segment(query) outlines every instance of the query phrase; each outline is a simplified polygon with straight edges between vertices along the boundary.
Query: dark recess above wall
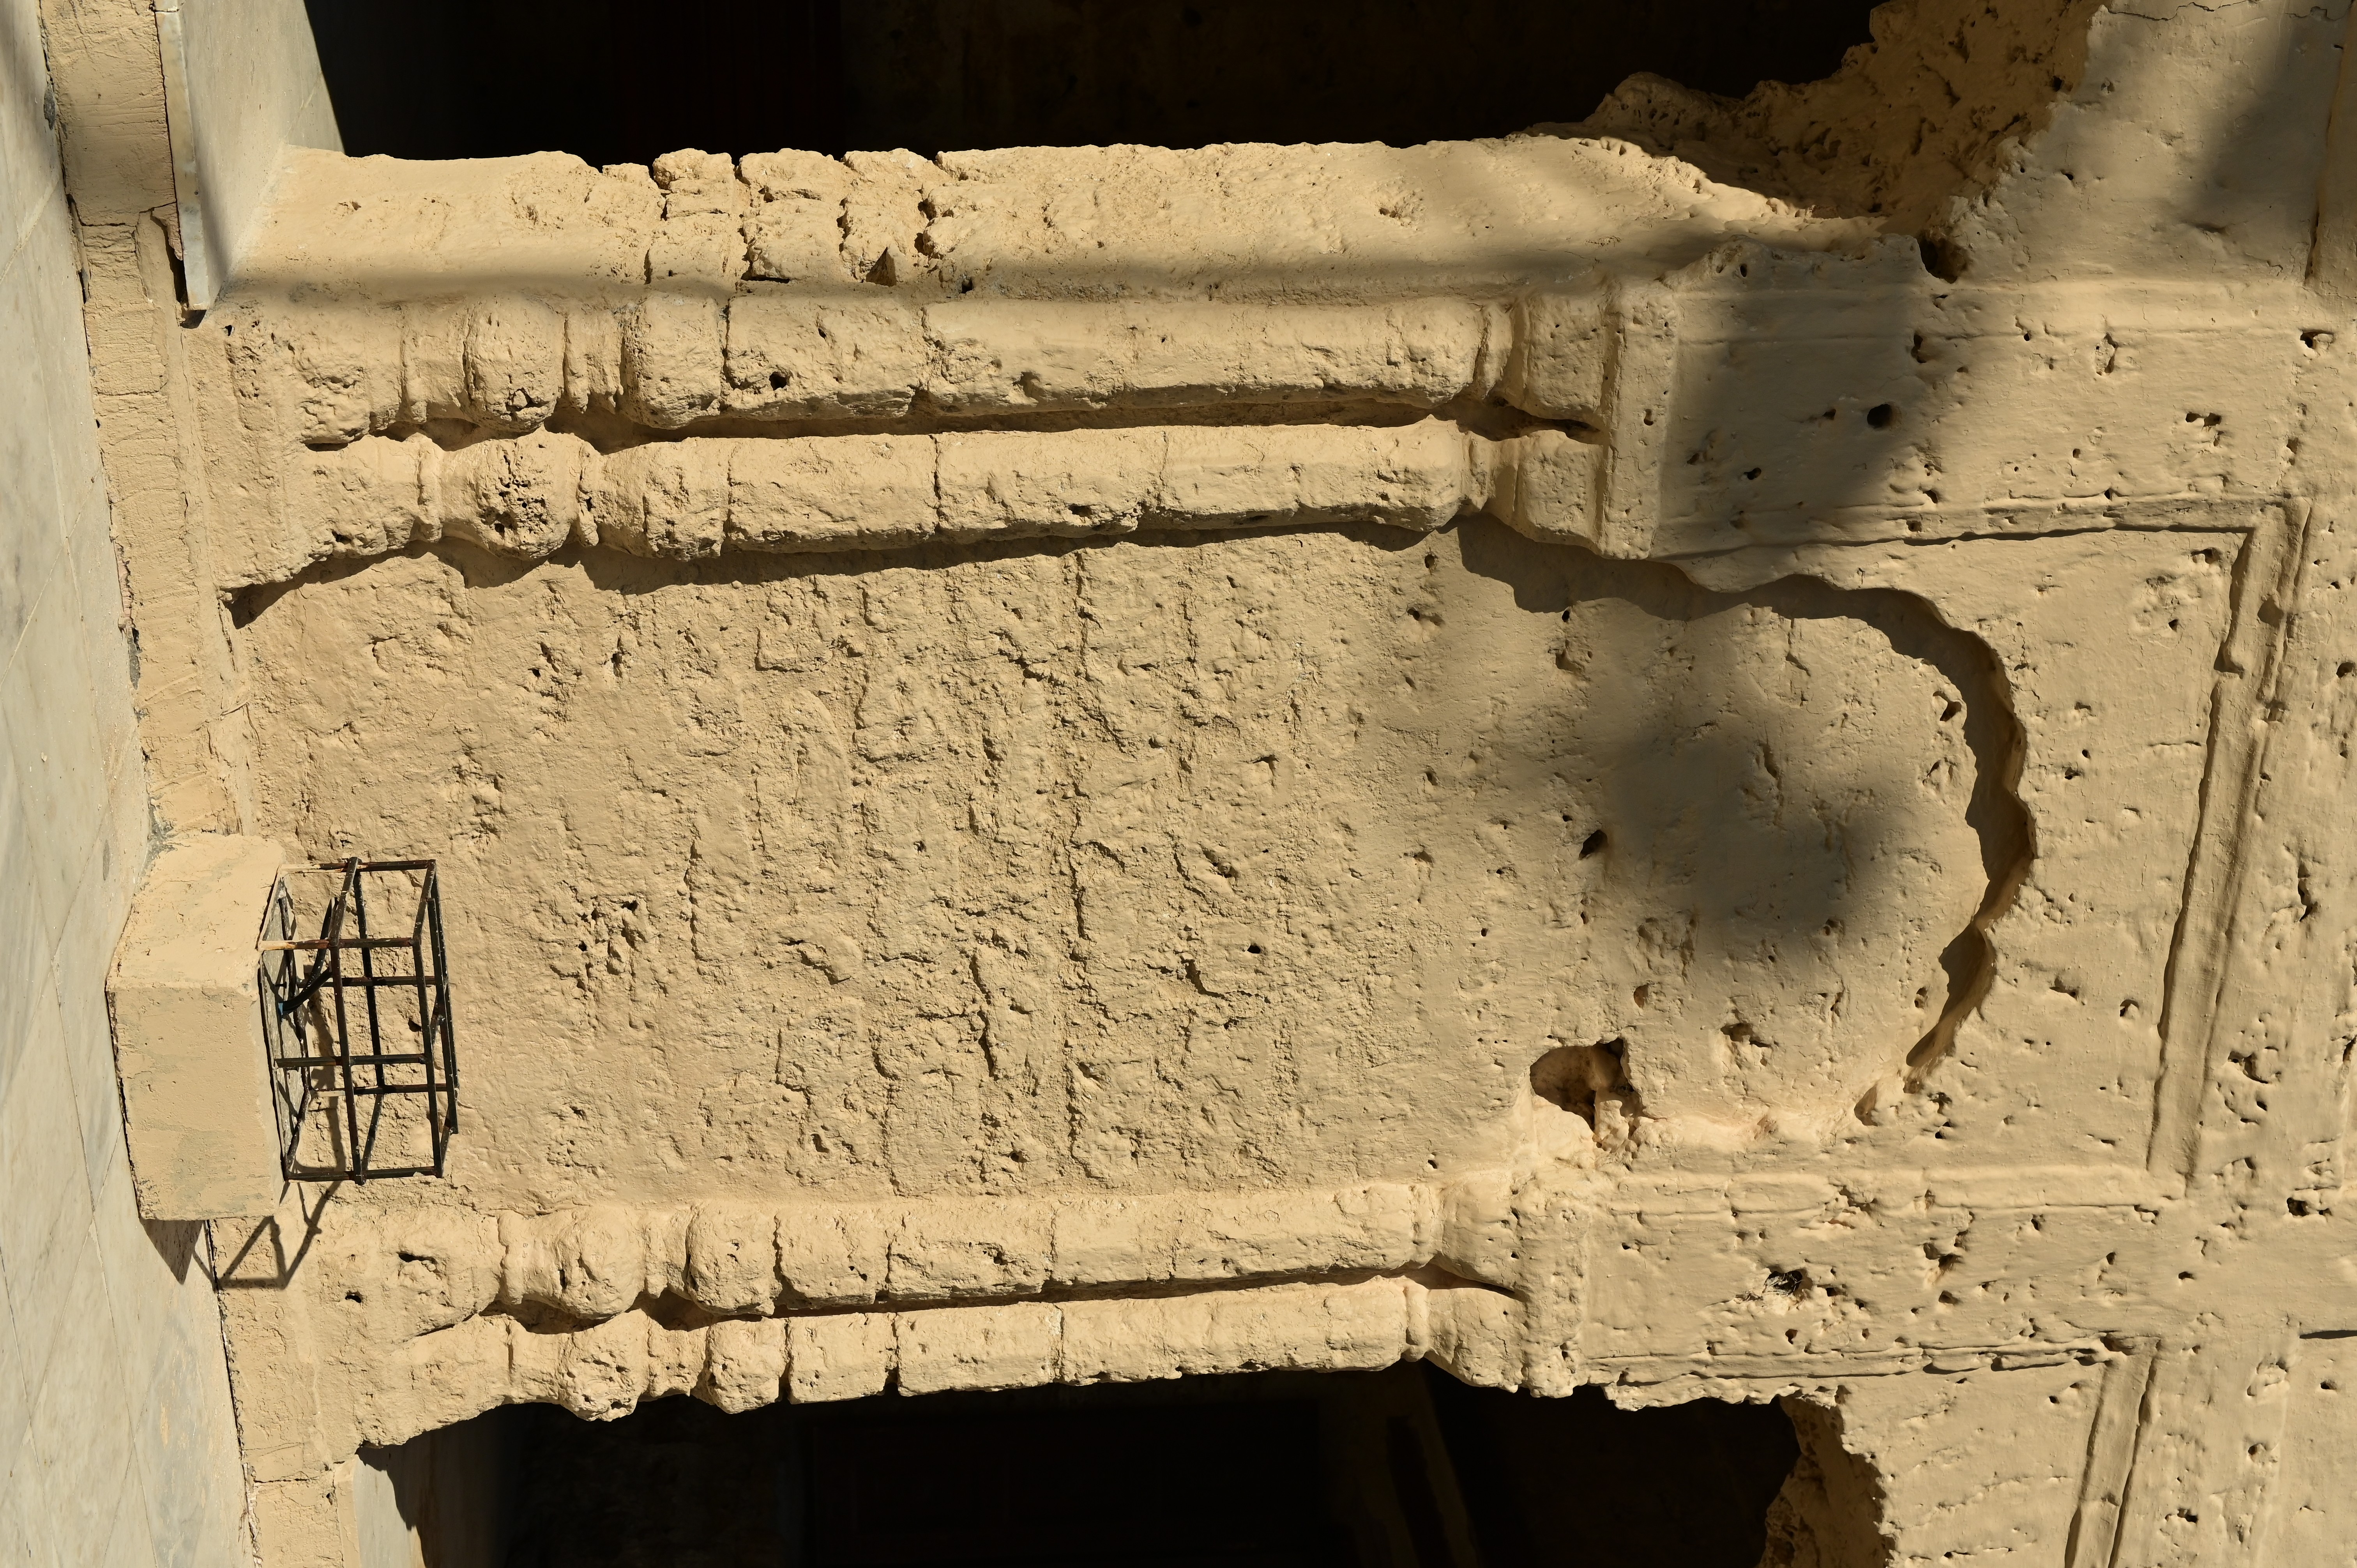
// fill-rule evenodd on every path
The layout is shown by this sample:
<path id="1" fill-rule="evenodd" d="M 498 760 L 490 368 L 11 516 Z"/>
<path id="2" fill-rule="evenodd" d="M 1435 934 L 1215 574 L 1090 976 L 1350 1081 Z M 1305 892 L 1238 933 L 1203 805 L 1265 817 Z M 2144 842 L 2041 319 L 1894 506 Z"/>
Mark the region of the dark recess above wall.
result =
<path id="1" fill-rule="evenodd" d="M 1628 74 L 1649 70 L 1716 93 L 1741 94 L 1760 80 L 1811 81 L 1831 73 L 1848 47 L 1866 40 L 1868 5 L 1858 0 L 1371 0 L 1353 5 L 1226 0 L 738 0 L 663 5 L 611 0 L 414 0 L 393 10 L 355 0 L 307 0 L 347 151 L 436 159 L 568 150 L 594 163 L 640 162 L 682 146 L 739 154 L 783 147 L 940 150 L 1035 145 L 1381 141 L 1395 145 L 1511 134 L 1535 123 L 1579 119 Z"/>

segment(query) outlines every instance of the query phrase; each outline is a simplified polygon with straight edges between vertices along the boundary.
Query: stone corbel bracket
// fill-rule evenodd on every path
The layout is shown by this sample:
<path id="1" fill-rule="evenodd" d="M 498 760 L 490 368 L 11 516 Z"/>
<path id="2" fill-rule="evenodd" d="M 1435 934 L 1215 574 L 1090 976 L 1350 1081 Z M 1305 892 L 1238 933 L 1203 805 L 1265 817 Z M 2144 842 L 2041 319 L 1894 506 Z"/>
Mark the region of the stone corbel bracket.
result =
<path id="1" fill-rule="evenodd" d="M 240 835 L 194 835 L 165 849 L 149 866 L 132 905 L 109 979 L 107 1000 L 124 1098 L 126 1140 L 141 1213 L 149 1219 L 178 1220 L 268 1216 L 284 1195 L 257 964 L 257 941 L 286 856 L 276 843 Z"/>

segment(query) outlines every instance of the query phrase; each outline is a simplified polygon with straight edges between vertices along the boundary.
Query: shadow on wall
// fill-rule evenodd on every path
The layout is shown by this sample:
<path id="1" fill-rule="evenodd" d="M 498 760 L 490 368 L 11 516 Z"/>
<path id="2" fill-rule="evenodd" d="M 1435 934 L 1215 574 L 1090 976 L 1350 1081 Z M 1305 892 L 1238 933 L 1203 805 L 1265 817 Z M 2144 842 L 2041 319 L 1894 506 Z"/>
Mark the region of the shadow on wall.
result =
<path id="1" fill-rule="evenodd" d="M 1268 1374 L 766 1408 L 731 1416 L 693 1401 L 664 1400 L 610 1424 L 587 1423 L 554 1407 L 513 1406 L 371 1456 L 362 1517 L 369 1568 L 551 1568 L 555 1564 L 780 1564 L 793 1568 L 963 1568 L 1211 1564 L 1334 1568 L 1751 1568 L 1803 1534 L 1824 1551 L 1844 1527 L 1872 1542 L 1871 1496 L 1847 1497 L 1848 1526 L 1795 1495 L 1821 1498 L 1819 1447 L 1841 1463 L 1837 1431 L 1807 1409 L 1808 1454 L 1780 1407 L 1702 1402 L 1624 1412 L 1593 1389 L 1555 1401 L 1468 1388 L 1430 1367 L 1400 1366 L 1378 1372 Z"/>
<path id="2" fill-rule="evenodd" d="M 1675 949 L 1680 977 L 1720 961 L 1724 998 L 1701 981 L 1692 1007 L 1656 993 L 1624 1032 L 1632 1064 L 1644 1053 L 1653 1074 L 1703 1080 L 1711 1075 L 1689 1038 L 1717 1026 L 1749 1093 L 1769 1105 L 1804 1106 L 1811 1084 L 1834 1072 L 1871 1075 L 1874 1046 L 1847 1043 L 1860 1034 L 1905 1050 L 1906 1088 L 1913 1089 L 1992 983 L 1995 953 L 1985 932 L 2020 883 L 2031 850 L 2028 817 L 2016 791 L 2023 743 L 1996 659 L 1979 639 L 1944 625 L 1923 599 L 1893 590 L 1837 588 L 1816 577 L 1785 576 L 1742 593 L 1712 593 L 1667 563 L 1625 563 L 1542 546 L 1480 519 L 1458 526 L 1468 569 L 1512 585 L 1519 608 L 1559 614 L 1567 629 L 1557 661 L 1573 679 L 1569 703 L 1534 685 L 1512 688 L 1521 726 L 1570 753 L 1569 737 L 1591 730 L 1588 763 L 1608 803 L 1601 819 L 1652 886 L 1646 918 L 1630 922 L 1637 942 Z M 1921 920 L 1912 941 L 1936 941 L 1944 990 L 1922 985 L 1909 1009 L 1888 1006 L 1905 970 L 1890 961 L 1900 931 Z M 1780 1009 L 1784 1028 L 1818 1029 L 1799 1066 L 1770 1071 Z M 1976 882 L 1968 918 L 1951 924 L 1944 903 Z M 1978 854 L 1975 866 L 1962 862 L 1956 815 Z M 1857 1109 L 1872 1120 L 1889 1081 Z M 1930 709 L 1910 725 L 1898 716 L 1930 697 Z"/>
<path id="3" fill-rule="evenodd" d="M 439 159 L 569 150 L 593 163 L 643 162 L 681 146 L 743 152 L 777 148 L 945 150 L 1028 145 L 1430 141 L 1501 135 L 1583 114 L 1631 72 L 1652 71 L 1712 92 L 1740 95 L 1760 80 L 1807 81 L 1828 75 L 1867 34 L 1865 0 L 1697 0 L 1682 7 L 1583 0 L 1533 6 L 1514 0 L 1372 0 L 1353 6 L 1271 6 L 1248 0 L 780 0 L 759 5 L 736 0 L 674 12 L 614 0 L 516 0 L 499 5 L 423 0 L 389 14 L 352 0 L 310 0 L 307 5 L 346 147 L 352 154 Z"/>
<path id="4" fill-rule="evenodd" d="M 1937 247 L 1926 243 L 1914 259 L 1889 250 L 1817 259 L 1797 268 L 1764 251 L 1729 251 L 1703 267 L 1684 307 L 1699 322 L 1713 309 L 1749 323 L 1754 334 L 1738 349 L 1702 338 L 1682 348 L 1677 400 L 1666 445 L 1661 516 L 1678 517 L 1688 554 L 1678 585 L 1729 566 L 1739 580 L 1745 551 L 1800 520 L 1828 541 L 1841 537 L 1845 519 L 1874 515 L 1915 535 L 1932 509 L 1969 506 L 1968 498 L 1943 494 L 1942 452 L 1966 449 L 1974 437 L 1965 421 L 1927 419 L 1945 380 L 1968 369 L 1943 356 L 1946 338 L 1927 349 L 1926 334 L 1948 331 L 1947 286 L 1927 265 Z M 1927 1082 L 1995 982 L 1997 954 L 1986 933 L 2011 905 L 2036 854 L 2032 822 L 2017 791 L 2026 748 L 2009 681 L 1994 650 L 1968 627 L 1949 625 L 1926 598 L 1888 590 L 1833 589 L 1828 577 L 1785 576 L 1738 596 L 1796 620 L 1853 615 L 1944 677 L 1945 717 L 1959 725 L 1974 764 L 1966 819 L 1978 843 L 1982 886 L 1977 907 L 1941 951 L 1945 995 L 1918 993 L 1924 1027 L 1907 1054 L 1903 1078 L 1877 1086 L 1857 1107 L 1862 1122 L 1884 1120 L 1900 1090 L 1943 1107 L 1945 1092 Z M 1838 325 L 1781 313 L 1846 268 L 1850 285 Z M 1888 878 L 1852 906 L 1867 911 L 1877 896 L 1911 903 L 1911 889 Z M 1940 759 L 1920 749 L 1911 757 L 1934 779 Z M 1885 799 L 1904 798 L 1904 782 L 1891 779 Z M 1889 699 L 1876 694 L 1865 705 L 1872 712 Z"/>
<path id="5" fill-rule="evenodd" d="M 329 685 L 352 670 L 451 671 L 486 695 L 453 708 L 437 682 L 390 682 L 356 711 L 365 766 L 301 797 L 290 835 L 404 833 L 447 845 L 453 889 L 495 885 L 539 916 L 487 939 L 505 961 L 578 985 L 483 1015 L 486 1036 L 510 1040 L 483 1122 L 529 1142 L 545 1134 L 507 1116 L 576 1090 L 539 1079 L 547 1053 L 516 1044 L 560 1016 L 629 1078 L 644 1046 L 608 1025 L 658 971 L 616 960 L 595 911 L 625 896 L 651 929 L 681 929 L 690 912 L 648 890 L 694 878 L 698 938 L 723 966 L 666 1004 L 714 1007 L 699 1079 L 648 1090 L 701 1132 L 696 1154 L 816 1182 L 874 1179 L 880 1148 L 909 1192 L 985 1179 L 974 1151 L 1021 1131 L 1025 1185 L 1077 1177 L 1176 1184 L 1412 1170 L 1505 1133 L 1512 1080 L 1545 1054 L 1615 1046 L 1644 1114 L 1808 1137 L 1855 1130 L 1852 1110 L 1974 998 L 1986 967 L 1977 921 L 2022 843 L 2007 762 L 2018 747 L 1987 651 L 1906 595 L 1790 581 L 1715 595 L 1665 564 L 1611 561 L 1471 518 L 1430 539 L 1365 528 L 917 548 L 895 554 L 729 555 L 694 564 L 569 552 L 535 569 L 447 542 L 386 562 L 331 564 L 240 603 L 256 663 Z M 1068 788 L 1120 802 L 1035 830 L 1074 866 L 1071 897 L 996 916 L 1056 951 L 1085 940 L 1088 963 L 1037 982 L 1060 1005 L 1023 1037 L 1046 1073 L 993 1071 L 977 1042 L 913 1063 L 910 974 L 960 972 L 949 944 L 865 969 L 858 1014 L 841 1023 L 815 977 L 752 967 L 751 955 L 797 950 L 815 919 L 868 940 L 954 885 L 988 891 L 1037 875 L 1012 814 Z M 616 832 L 587 800 L 480 832 L 467 801 L 401 758 L 445 756 L 455 729 L 516 800 L 573 802 L 577 780 L 624 761 L 619 792 L 724 799 L 736 777 L 782 781 L 745 807 L 759 833 L 739 856 L 694 859 L 688 832 L 639 837 L 627 886 L 597 867 Z M 1205 994 L 1237 1038 L 1272 1041 L 1312 1064 L 1270 1086 L 1211 1134 L 1189 1119 L 1228 1092 L 1189 1030 Z M 1097 1015 L 1162 1065 L 1126 1121 L 1073 1123 L 1062 1067 L 1101 1062 Z M 1146 727 L 1118 797 L 1078 762 L 1017 763 L 1032 741 L 1110 722 Z M 1009 625 L 1019 608 L 1035 666 L 1057 677 L 1022 705 L 974 674 L 999 657 L 960 628 Z M 1350 943 L 1296 939 L 1289 904 L 1326 888 Z M 262 722 L 263 754 L 290 779 L 317 775 L 276 708 Z M 910 816 L 879 826 L 849 806 L 856 746 L 876 773 L 857 789 Z M 1186 692 L 1211 676 L 1236 682 L 1238 713 L 1196 714 Z M 1316 778 L 1279 793 L 1251 759 L 1311 758 Z M 1591 1097 L 1534 1085 L 1617 1146 Z M 923 1073 L 952 1074 L 964 1099 L 925 1112 Z M 1166 846 L 1125 862 L 1085 848 L 1106 836 Z M 724 1120 L 697 1110 L 711 1083 L 742 1082 Z M 1339 1017 L 1382 1049 L 1335 1050 Z M 354 628 L 404 628 L 366 652 Z"/>

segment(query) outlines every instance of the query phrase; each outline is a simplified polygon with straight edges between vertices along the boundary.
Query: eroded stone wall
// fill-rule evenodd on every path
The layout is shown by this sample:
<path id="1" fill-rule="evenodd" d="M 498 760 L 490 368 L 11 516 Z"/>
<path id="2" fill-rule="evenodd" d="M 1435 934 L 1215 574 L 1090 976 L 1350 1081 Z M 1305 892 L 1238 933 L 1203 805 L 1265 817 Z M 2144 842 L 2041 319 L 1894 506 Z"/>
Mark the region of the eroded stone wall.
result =
<path id="1" fill-rule="evenodd" d="M 158 800 L 168 828 L 275 836 L 305 854 L 440 857 L 464 1054 L 464 1124 L 447 1179 L 294 1190 L 274 1221 L 217 1229 L 246 1455 L 268 1562 L 346 1561 L 354 1455 L 523 1400 L 603 1418 L 671 1393 L 719 1404 L 1434 1359 L 1469 1381 L 1555 1396 L 1598 1382 L 1623 1403 L 1784 1398 L 1804 1444 L 1770 1540 L 1793 1563 L 2012 1551 L 2037 1562 L 2329 1562 L 2341 1338 L 2352 934 L 2345 887 L 2348 328 L 2334 263 L 2340 11 L 2246 6 L 1889 7 L 1841 78 L 1730 107 L 1633 88 L 1587 134 L 1390 148 L 1028 149 L 942 156 L 685 154 L 602 172 L 555 155 L 455 166 L 296 156 L 242 282 L 180 344 L 203 484 L 184 534 L 123 521 L 137 609 L 167 623 L 211 704 L 149 704 L 150 757 L 201 760 Z M 1857 106 L 1905 91 L 1918 133 L 1900 138 Z M 173 624 L 183 594 L 225 619 Z"/>

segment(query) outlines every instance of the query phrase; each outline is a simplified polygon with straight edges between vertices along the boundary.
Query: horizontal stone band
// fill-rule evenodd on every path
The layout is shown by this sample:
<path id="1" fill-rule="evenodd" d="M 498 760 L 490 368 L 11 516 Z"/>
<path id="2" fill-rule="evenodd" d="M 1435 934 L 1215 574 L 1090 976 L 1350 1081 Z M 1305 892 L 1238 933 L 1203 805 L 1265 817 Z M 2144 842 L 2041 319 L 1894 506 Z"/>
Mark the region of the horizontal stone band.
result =
<path id="1" fill-rule="evenodd" d="M 286 395 L 301 441 L 325 446 L 444 419 L 509 435 L 537 428 L 558 414 L 616 415 L 650 429 L 677 429 L 712 419 L 777 421 L 901 416 L 918 408 L 944 415 L 1305 403 L 1372 403 L 1426 409 L 1497 394 L 1535 413 L 1595 422 L 1606 392 L 1611 306 L 1601 293 L 1533 296 L 1512 306 L 1430 296 L 1375 305 L 1238 305 L 1207 301 L 934 303 L 767 291 L 732 297 L 657 293 L 620 306 L 510 295 L 429 302 L 274 305 L 251 312 L 234 359 L 250 395 Z"/>
<path id="2" fill-rule="evenodd" d="M 1437 418 L 1398 426 L 1281 425 L 674 440 L 604 454 L 576 435 L 544 431 L 447 450 L 423 436 L 372 438 L 306 455 L 283 516 L 295 537 L 257 543 L 243 582 L 284 580 L 321 559 L 377 556 L 447 537 L 530 561 L 575 546 L 691 562 L 729 552 L 871 550 L 1021 538 L 1117 536 L 1146 529 L 1217 530 L 1283 525 L 1371 523 L 1427 532 L 1484 508 L 1537 538 L 1593 542 L 1598 449 L 1552 429 L 1501 443 Z"/>

